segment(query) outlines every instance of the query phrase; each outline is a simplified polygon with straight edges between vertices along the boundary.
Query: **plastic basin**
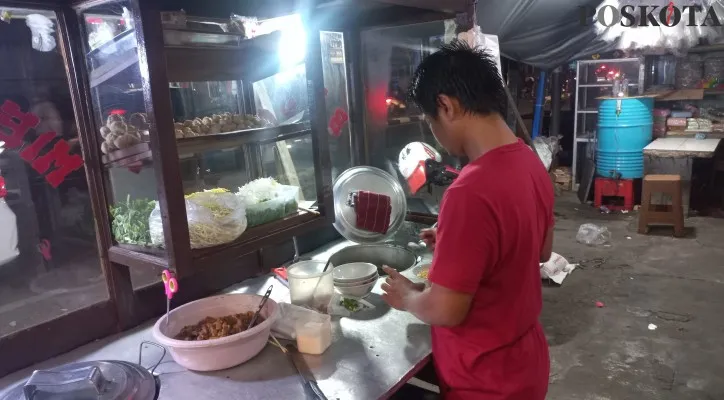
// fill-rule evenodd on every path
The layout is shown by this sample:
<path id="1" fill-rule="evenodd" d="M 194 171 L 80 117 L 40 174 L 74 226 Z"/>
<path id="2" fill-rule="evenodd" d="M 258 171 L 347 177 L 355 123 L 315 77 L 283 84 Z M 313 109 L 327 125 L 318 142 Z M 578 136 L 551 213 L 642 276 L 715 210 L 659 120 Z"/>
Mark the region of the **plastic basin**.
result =
<path id="1" fill-rule="evenodd" d="M 269 298 L 261 313 L 265 320 L 251 329 L 232 335 L 217 339 L 197 341 L 186 341 L 173 339 L 184 326 L 195 324 L 207 317 L 219 317 L 256 310 L 263 296 L 251 294 L 227 294 L 201 299 L 184 305 L 170 312 L 168 326 L 165 314 L 155 324 L 152 331 L 155 340 L 167 348 L 175 362 L 189 370 L 198 371 L 214 371 L 230 368 L 243 363 L 257 355 L 265 346 L 270 335 L 271 326 L 279 316 L 279 305 Z"/>

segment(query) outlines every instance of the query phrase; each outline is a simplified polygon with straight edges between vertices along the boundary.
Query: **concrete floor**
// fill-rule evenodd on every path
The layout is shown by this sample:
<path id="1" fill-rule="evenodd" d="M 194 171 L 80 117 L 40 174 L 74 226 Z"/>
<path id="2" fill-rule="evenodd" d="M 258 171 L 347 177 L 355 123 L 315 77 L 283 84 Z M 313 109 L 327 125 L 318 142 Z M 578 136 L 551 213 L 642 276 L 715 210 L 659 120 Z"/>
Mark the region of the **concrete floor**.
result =
<path id="1" fill-rule="evenodd" d="M 721 316 L 724 306 L 724 219 L 688 218 L 686 223 L 691 232 L 686 238 L 674 239 L 670 230 L 663 229 L 648 235 L 637 235 L 637 213 L 604 215 L 588 205 L 581 205 L 572 193 L 568 192 L 557 198 L 556 212 L 557 218 L 554 250 L 572 262 L 582 264 L 559 287 L 545 286 L 542 320 L 550 346 L 552 363 L 548 400 L 651 400 L 724 399 L 724 320 Z M 579 226 L 587 221 L 608 227 L 612 235 L 610 245 L 592 247 L 577 243 L 575 237 Z M 604 308 L 596 308 L 596 301 L 604 302 Z M 656 324 L 656 330 L 649 330 L 649 324 Z"/>

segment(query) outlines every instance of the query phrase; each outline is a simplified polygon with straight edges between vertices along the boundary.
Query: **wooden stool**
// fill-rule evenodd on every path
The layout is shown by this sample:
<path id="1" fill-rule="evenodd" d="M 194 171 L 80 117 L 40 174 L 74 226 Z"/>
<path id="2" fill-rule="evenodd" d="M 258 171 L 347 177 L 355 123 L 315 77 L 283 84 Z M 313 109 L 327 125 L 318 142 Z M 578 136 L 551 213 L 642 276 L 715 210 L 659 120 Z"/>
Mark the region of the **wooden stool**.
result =
<path id="1" fill-rule="evenodd" d="M 639 224 L 638 233 L 643 234 L 648 233 L 649 225 L 673 225 L 675 238 L 684 236 L 684 218 L 682 200 L 682 185 L 680 175 L 646 175 L 643 180 L 643 186 L 642 203 L 639 216 Z M 651 204 L 651 198 L 653 193 L 661 193 L 670 195 L 672 199 L 672 205 L 655 204 Z"/>

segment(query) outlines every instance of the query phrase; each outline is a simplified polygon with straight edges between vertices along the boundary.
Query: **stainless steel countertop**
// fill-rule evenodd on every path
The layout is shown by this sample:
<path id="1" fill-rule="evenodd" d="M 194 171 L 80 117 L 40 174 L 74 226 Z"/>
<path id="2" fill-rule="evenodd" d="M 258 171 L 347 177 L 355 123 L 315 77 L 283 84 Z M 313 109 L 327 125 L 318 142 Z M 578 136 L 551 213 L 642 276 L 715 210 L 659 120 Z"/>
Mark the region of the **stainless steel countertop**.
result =
<path id="1" fill-rule="evenodd" d="M 320 388 L 329 399 L 375 399 L 388 397 L 428 361 L 431 353 L 430 328 L 410 314 L 392 309 L 383 302 L 380 296 L 381 279 L 367 300 L 376 305 L 374 310 L 358 312 L 351 317 L 333 318 L 333 343 L 324 354 L 317 356 L 305 355 L 306 362 L 314 374 Z M 237 367 L 221 371 L 207 373 L 191 372 L 176 364 L 168 354 L 156 370 L 161 382 L 159 399 L 241 399 L 249 400 L 278 398 L 291 399 L 304 399 L 304 391 L 293 367 L 283 353 L 274 346 L 268 345 L 261 353 L 251 360 Z M 0 398 L 5 390 L 27 379 L 33 370 L 47 368 L 70 362 L 94 360 L 120 360 L 137 362 L 139 345 L 143 341 L 153 341 L 151 330 L 154 321 L 135 329 L 88 344 L 70 352 L 0 379 Z M 276 301 L 289 301 L 288 289 L 273 277 L 264 276 L 245 281 L 226 289 L 224 293 L 263 293 L 270 283 L 275 286 L 271 298 Z M 331 254 L 352 243 L 342 242 L 330 245 L 308 256 L 325 261 Z M 150 367 L 162 352 L 153 347 L 144 348 L 143 366 Z M 411 269 L 403 273 L 411 277 Z M 426 254 L 422 261 L 430 260 Z"/>

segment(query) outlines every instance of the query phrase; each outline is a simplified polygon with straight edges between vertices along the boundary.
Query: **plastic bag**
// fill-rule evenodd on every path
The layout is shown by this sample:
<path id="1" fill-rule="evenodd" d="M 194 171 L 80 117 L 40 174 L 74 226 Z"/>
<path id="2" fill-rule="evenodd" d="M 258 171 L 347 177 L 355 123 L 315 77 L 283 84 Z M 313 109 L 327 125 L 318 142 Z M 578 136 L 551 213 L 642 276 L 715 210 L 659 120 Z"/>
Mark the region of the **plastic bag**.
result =
<path id="1" fill-rule="evenodd" d="M 467 42 L 472 48 L 480 47 L 490 54 L 495 59 L 499 74 L 502 76 L 502 72 L 500 56 L 500 49 L 498 36 L 482 33 L 480 26 L 476 26 L 469 30 L 464 32 L 460 32 L 457 37 L 459 40 Z"/>
<path id="2" fill-rule="evenodd" d="M 231 242 L 239 237 L 247 228 L 246 210 L 242 201 L 235 194 L 228 192 L 205 191 L 196 193 L 186 196 L 186 210 L 189 232 L 191 249 L 206 248 Z M 162 226 L 160 209 L 158 203 L 149 217 L 149 226 L 152 244 L 159 246 L 164 246 L 163 224 Z"/>
<path id="3" fill-rule="evenodd" d="M 550 170 L 554 159 L 559 150 L 559 144 L 560 136 L 554 136 L 552 137 L 538 137 L 532 141 L 535 148 L 536 152 L 543 163 L 546 169 L 546 170 Z"/>
<path id="4" fill-rule="evenodd" d="M 249 183 L 240 188 L 237 195 L 246 208 L 246 214 L 249 227 L 256 226 L 280 219 L 297 211 L 298 207 L 299 187 L 294 186 L 282 185 L 270 178 L 260 178 Z"/>
<path id="5" fill-rule="evenodd" d="M 250 17 L 242 16 L 236 14 L 232 14 L 230 18 L 230 22 L 231 28 L 234 31 L 243 35 L 245 39 L 249 39 L 253 38 L 258 35 L 257 31 L 259 30 L 259 24 L 258 19 L 254 17 Z"/>
<path id="6" fill-rule="evenodd" d="M 576 236 L 576 240 L 580 243 L 591 245 L 601 245 L 606 244 L 610 240 L 611 234 L 607 227 L 603 226 L 599 226 L 591 223 L 587 223 L 580 226 Z"/>
<path id="7" fill-rule="evenodd" d="M 39 14 L 31 14 L 26 17 L 26 25 L 30 28 L 32 36 L 32 48 L 38 51 L 45 52 L 52 51 L 56 46 L 56 39 L 52 36 L 54 32 L 54 23 L 48 18 Z"/>

